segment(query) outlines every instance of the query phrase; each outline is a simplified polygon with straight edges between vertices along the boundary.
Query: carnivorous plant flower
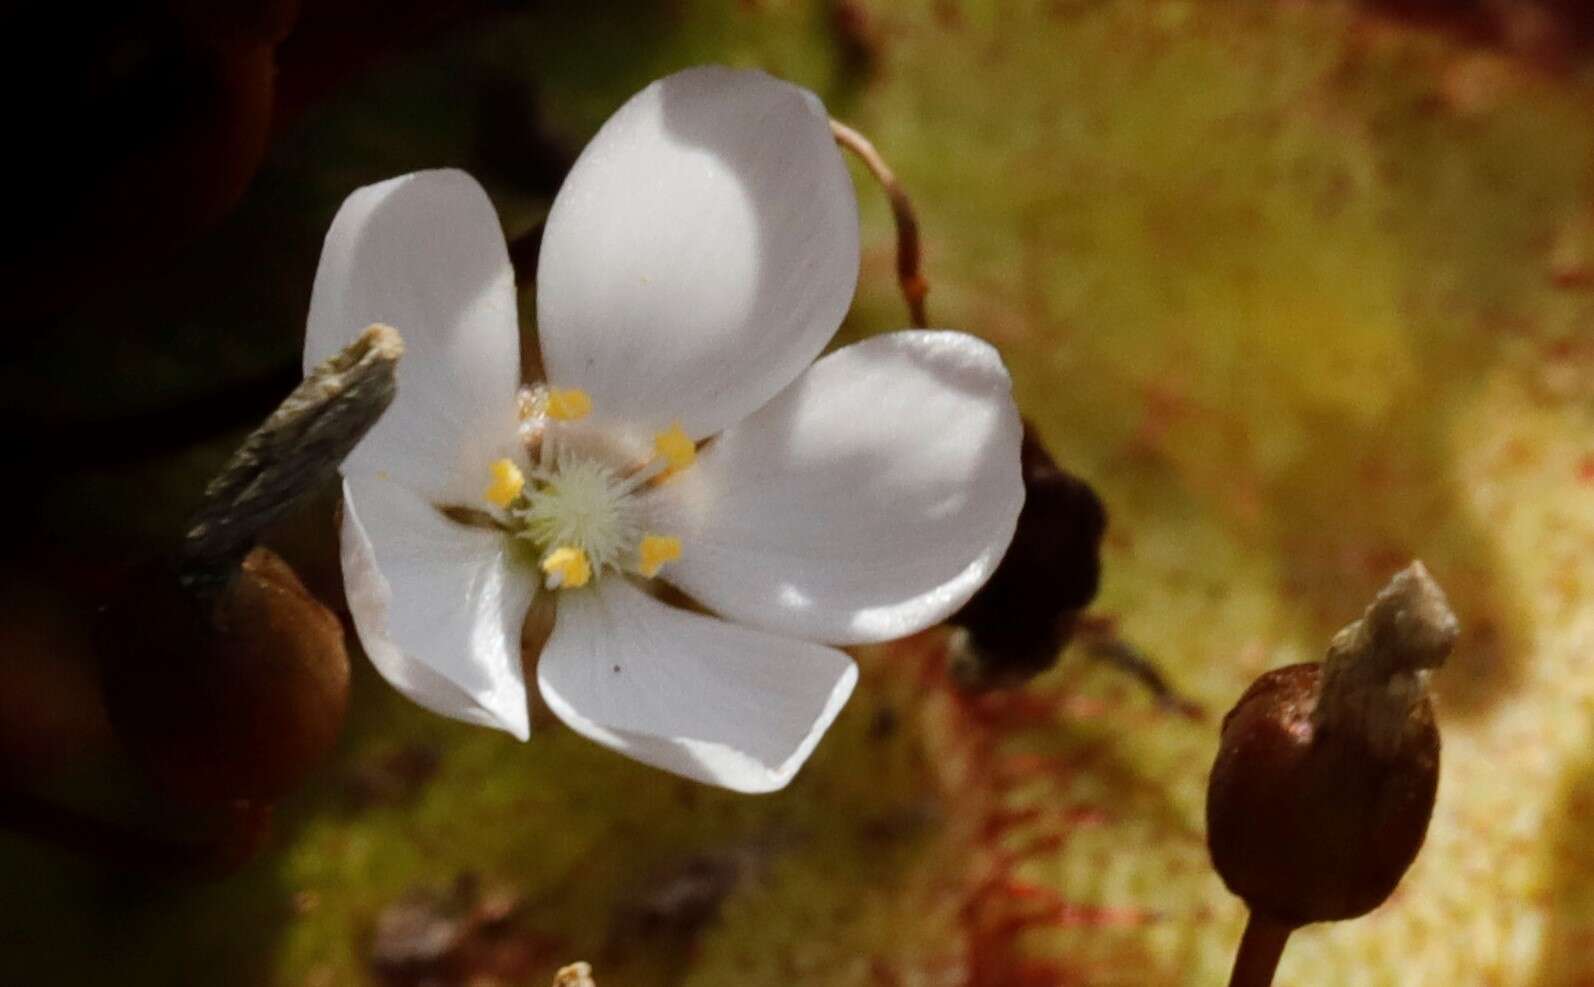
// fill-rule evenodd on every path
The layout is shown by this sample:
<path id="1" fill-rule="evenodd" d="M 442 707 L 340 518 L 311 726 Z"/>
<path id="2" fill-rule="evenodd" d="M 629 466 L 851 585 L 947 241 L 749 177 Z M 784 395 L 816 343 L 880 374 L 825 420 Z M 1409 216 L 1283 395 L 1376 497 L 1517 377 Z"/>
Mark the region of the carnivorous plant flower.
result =
<path id="1" fill-rule="evenodd" d="M 572 169 L 546 219 L 535 292 L 544 382 L 523 388 L 513 272 L 497 216 L 482 188 L 461 171 L 416 172 L 355 191 L 327 234 L 310 308 L 304 361 L 312 366 L 374 321 L 397 326 L 408 344 L 394 405 L 345 462 L 341 561 L 356 632 L 375 666 L 398 690 L 437 713 L 529 736 L 520 632 L 535 593 L 554 594 L 555 625 L 535 667 L 540 694 L 556 715 L 582 735 L 664 770 L 742 791 L 770 791 L 785 786 L 846 702 L 858 677 L 853 661 L 835 646 L 892 639 L 925 628 L 955 610 L 987 578 L 1008 545 L 1023 497 L 1019 466 L 1020 425 L 1005 369 L 992 347 L 961 332 L 917 331 L 880 335 L 817 359 L 850 305 L 858 274 L 858 224 L 853 188 L 816 96 L 758 72 L 699 67 L 653 82 L 603 125 Z M 650 586 L 670 583 L 717 617 L 663 603 Z"/>

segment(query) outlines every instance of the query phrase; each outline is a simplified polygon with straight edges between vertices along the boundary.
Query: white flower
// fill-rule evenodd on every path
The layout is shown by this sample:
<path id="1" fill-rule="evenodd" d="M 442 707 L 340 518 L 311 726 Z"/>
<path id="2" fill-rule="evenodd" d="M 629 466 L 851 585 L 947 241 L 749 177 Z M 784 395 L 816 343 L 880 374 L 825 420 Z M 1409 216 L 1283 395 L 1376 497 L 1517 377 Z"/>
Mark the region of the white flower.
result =
<path id="1" fill-rule="evenodd" d="M 758 73 L 700 67 L 655 82 L 621 107 L 585 149 L 558 195 L 546 224 L 537 283 L 538 328 L 547 385 L 522 389 L 512 267 L 494 210 L 479 185 L 460 171 L 419 172 L 360 189 L 344 203 L 327 236 L 309 312 L 305 364 L 312 367 L 373 321 L 395 325 L 407 340 L 396 402 L 344 464 L 343 570 L 356 631 L 377 669 L 403 693 L 432 711 L 529 736 L 519 635 L 538 586 L 556 594 L 555 628 L 537 663 L 538 688 L 551 709 L 576 732 L 673 773 L 747 792 L 785 786 L 848 699 L 858 672 L 838 646 L 900 637 L 943 619 L 984 583 L 1010 540 L 1021 501 L 1020 427 L 1006 372 L 993 348 L 965 334 L 927 331 L 886 334 L 816 359 L 848 309 L 858 273 L 857 203 L 821 104 L 811 93 Z M 643 588 L 657 576 L 727 620 L 666 606 Z"/>

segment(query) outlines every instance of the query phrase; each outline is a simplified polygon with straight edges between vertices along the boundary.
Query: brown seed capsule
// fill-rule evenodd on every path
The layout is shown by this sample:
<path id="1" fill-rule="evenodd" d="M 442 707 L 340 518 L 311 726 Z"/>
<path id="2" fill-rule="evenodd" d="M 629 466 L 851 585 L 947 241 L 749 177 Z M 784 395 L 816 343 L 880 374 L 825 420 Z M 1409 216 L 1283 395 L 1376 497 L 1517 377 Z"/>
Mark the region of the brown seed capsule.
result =
<path id="1" fill-rule="evenodd" d="M 247 439 L 209 486 L 184 538 L 174 567 L 149 570 L 106 610 L 101 626 L 102 679 L 107 710 L 118 735 L 149 772 L 173 791 L 199 801 L 270 801 L 286 793 L 329 751 L 341 727 L 347 702 L 349 668 L 340 621 L 307 591 L 286 561 L 256 544 L 260 531 L 327 480 L 390 404 L 396 389 L 395 367 L 404 347 L 395 329 L 373 324 L 346 348 L 319 365 Z"/>
<path id="2" fill-rule="evenodd" d="M 100 631 L 106 706 L 116 732 L 137 761 L 164 787 L 195 802 L 270 801 L 291 790 L 330 750 L 341 728 L 347 703 L 349 667 L 340 620 L 305 590 L 290 567 L 270 550 L 256 547 L 244 560 L 235 579 L 214 594 L 194 594 L 164 568 L 147 572 L 103 616 Z"/>
<path id="3" fill-rule="evenodd" d="M 329 752 L 341 728 L 347 704 L 349 667 L 340 620 L 306 590 L 287 562 L 258 544 L 260 532 L 326 482 L 392 401 L 403 344 L 395 329 L 373 324 L 346 348 L 318 365 L 245 441 L 208 486 L 171 565 L 150 567 L 104 610 L 99 628 L 102 686 L 110 722 L 135 759 L 170 790 L 194 801 L 268 803 L 286 793 Z"/>
<path id="4" fill-rule="evenodd" d="M 1425 698 L 1412 715 L 1410 740 L 1396 759 L 1377 758 L 1359 738 L 1322 736 L 1311 718 L 1321 695 L 1321 664 L 1311 663 L 1271 671 L 1255 682 L 1225 720 L 1220 751 L 1209 790 L 1209 842 L 1216 867 L 1230 889 L 1256 909 L 1297 924 L 1353 918 L 1370 911 L 1387 898 L 1421 847 L 1436 796 L 1440 744 L 1430 705 Z"/>
<path id="5" fill-rule="evenodd" d="M 1443 594 L 1420 563 L 1415 563 L 1391 580 L 1362 618 L 1336 634 L 1324 663 L 1295 665 L 1268 672 L 1256 680 L 1225 719 L 1207 794 L 1208 841 L 1214 865 L 1231 891 L 1245 900 L 1255 914 L 1285 926 L 1352 918 L 1376 908 L 1390 895 L 1421 848 L 1434 805 L 1438 781 L 1440 739 L 1426 685 L 1428 670 L 1444 662 L 1458 631 Z"/>

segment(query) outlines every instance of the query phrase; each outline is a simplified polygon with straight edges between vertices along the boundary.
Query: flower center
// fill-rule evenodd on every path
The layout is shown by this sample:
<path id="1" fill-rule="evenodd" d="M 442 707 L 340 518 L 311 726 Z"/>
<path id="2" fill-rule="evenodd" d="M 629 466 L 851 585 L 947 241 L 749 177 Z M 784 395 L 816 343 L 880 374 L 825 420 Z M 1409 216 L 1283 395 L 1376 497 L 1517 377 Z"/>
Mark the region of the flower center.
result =
<path id="1" fill-rule="evenodd" d="M 503 525 L 513 536 L 534 546 L 548 589 L 579 588 L 610 570 L 627 571 L 650 579 L 666 564 L 680 557 L 680 539 L 647 531 L 634 494 L 648 483 L 663 482 L 695 461 L 695 446 L 678 424 L 655 436 L 652 455 L 643 462 L 624 463 L 621 457 L 592 450 L 590 441 L 584 445 L 567 429 L 591 413 L 591 399 L 584 391 L 551 389 L 539 397 L 544 419 L 535 464 L 525 471 L 507 458 L 494 462 L 484 498 L 503 512 Z"/>

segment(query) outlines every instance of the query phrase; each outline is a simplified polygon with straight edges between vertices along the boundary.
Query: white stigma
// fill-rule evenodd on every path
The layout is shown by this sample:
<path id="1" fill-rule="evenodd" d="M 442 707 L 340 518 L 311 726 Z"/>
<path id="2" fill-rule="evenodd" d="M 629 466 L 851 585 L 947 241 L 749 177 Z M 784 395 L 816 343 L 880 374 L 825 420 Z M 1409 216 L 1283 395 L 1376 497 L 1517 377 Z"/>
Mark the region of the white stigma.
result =
<path id="1" fill-rule="evenodd" d="M 523 502 L 508 511 L 521 528 L 514 534 L 535 544 L 541 552 L 560 546 L 575 547 L 584 553 L 595 575 L 611 568 L 617 568 L 633 552 L 642 534 L 632 501 L 615 470 L 599 462 L 573 455 L 561 455 L 546 473 L 539 469 L 532 474 L 535 481 L 524 490 Z"/>
<path id="2" fill-rule="evenodd" d="M 584 391 L 547 389 L 526 402 L 531 409 L 541 405 L 542 419 L 535 465 L 525 472 L 509 458 L 492 462 L 484 499 L 504 513 L 499 525 L 535 547 L 548 589 L 578 589 L 610 569 L 629 571 L 648 579 L 683 554 L 680 539 L 644 529 L 634 494 L 644 483 L 665 482 L 676 473 L 691 466 L 696 456 L 694 445 L 678 424 L 655 435 L 653 455 L 640 462 L 633 456 L 625 467 L 614 464 L 628 459 L 605 441 L 561 441 L 560 428 L 588 416 L 592 403 Z"/>

